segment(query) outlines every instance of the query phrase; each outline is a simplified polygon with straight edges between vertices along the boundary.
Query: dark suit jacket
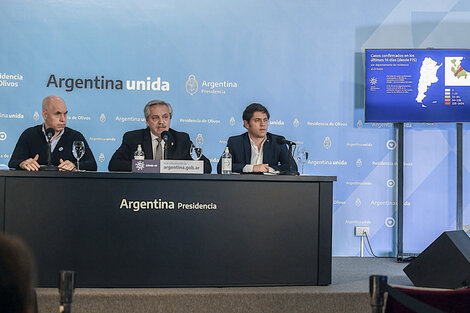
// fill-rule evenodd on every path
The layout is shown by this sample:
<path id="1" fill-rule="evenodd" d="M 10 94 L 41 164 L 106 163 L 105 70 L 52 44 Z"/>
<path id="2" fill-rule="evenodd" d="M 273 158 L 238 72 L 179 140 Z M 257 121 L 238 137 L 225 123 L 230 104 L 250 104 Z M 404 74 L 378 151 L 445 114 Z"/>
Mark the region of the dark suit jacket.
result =
<path id="1" fill-rule="evenodd" d="M 22 133 L 16 145 L 10 160 L 9 163 L 9 167 L 12 168 L 20 169 L 19 164 L 23 161 L 29 158 L 34 158 L 37 153 L 39 156 L 38 163 L 41 165 L 47 165 L 47 153 L 48 145 L 42 129 L 42 124 L 27 129 Z M 97 171 L 97 165 L 92 152 L 87 142 L 81 133 L 70 128 L 66 127 L 51 156 L 51 163 L 54 165 L 59 165 L 60 158 L 71 161 L 76 165 L 76 160 L 72 153 L 72 145 L 73 141 L 83 141 L 85 145 L 85 154 L 80 160 L 80 169 L 91 171 Z"/>
<path id="2" fill-rule="evenodd" d="M 268 164 L 272 168 L 281 172 L 289 171 L 289 157 L 291 160 L 292 171 L 297 172 L 297 166 L 294 160 L 290 154 L 285 144 L 278 144 L 277 140 L 282 136 L 274 135 L 276 134 L 267 133 L 267 137 L 263 147 L 263 163 Z M 250 164 L 251 160 L 251 146 L 248 133 L 243 133 L 245 134 L 230 137 L 227 143 L 227 145 L 232 156 L 232 172 L 242 173 L 245 165 Z M 221 172 L 221 158 L 218 163 L 217 171 L 220 175 Z"/>
<path id="3" fill-rule="evenodd" d="M 126 132 L 123 137 L 122 144 L 113 155 L 109 163 L 108 168 L 109 171 L 132 171 L 132 160 L 139 144 L 140 144 L 145 155 L 145 159 L 153 159 L 152 143 L 151 142 L 150 129 L 148 128 Z M 190 153 L 190 148 L 192 143 L 188 134 L 183 132 L 176 131 L 170 128 L 169 131 L 169 138 L 166 146 L 166 159 L 173 160 L 192 160 Z M 210 173 L 212 169 L 210 162 L 205 156 L 200 157 L 204 162 L 204 173 Z"/>

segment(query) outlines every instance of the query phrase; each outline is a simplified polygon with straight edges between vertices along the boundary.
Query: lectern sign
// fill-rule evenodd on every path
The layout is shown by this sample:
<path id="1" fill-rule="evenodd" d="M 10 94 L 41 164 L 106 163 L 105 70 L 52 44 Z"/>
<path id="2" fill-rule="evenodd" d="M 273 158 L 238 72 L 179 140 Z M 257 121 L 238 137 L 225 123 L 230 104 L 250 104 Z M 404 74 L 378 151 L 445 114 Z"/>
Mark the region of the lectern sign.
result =
<path id="1" fill-rule="evenodd" d="M 203 161 L 185 160 L 132 160 L 132 172 L 139 173 L 157 173 L 180 174 L 203 174 L 204 166 Z"/>

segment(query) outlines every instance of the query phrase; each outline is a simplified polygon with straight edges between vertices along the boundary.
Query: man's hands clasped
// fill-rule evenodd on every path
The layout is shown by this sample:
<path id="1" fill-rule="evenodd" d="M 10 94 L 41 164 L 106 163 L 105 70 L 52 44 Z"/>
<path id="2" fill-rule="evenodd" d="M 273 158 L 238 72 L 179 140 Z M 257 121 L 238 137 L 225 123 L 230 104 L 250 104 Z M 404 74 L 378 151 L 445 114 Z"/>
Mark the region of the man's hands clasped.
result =
<path id="1" fill-rule="evenodd" d="M 37 153 L 34 158 L 30 158 L 25 160 L 20 163 L 20 168 L 29 171 L 37 171 L 41 168 L 38 162 L 39 156 Z M 60 163 L 58 166 L 59 171 L 75 171 L 76 167 L 74 163 L 68 160 L 59 159 Z"/>

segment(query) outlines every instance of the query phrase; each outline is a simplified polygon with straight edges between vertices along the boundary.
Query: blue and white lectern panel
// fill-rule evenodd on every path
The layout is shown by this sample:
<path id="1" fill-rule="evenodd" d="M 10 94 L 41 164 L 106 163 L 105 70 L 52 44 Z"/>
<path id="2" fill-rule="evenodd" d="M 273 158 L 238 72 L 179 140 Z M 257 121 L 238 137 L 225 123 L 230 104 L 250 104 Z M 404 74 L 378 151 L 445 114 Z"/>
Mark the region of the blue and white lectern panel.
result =
<path id="1" fill-rule="evenodd" d="M 125 131 L 145 127 L 142 108 L 151 99 L 162 99 L 171 103 L 175 111 L 171 127 L 189 133 L 193 141 L 201 143 L 214 168 L 229 136 L 243 132 L 241 113 L 250 102 L 262 102 L 271 112 L 270 131 L 284 135 L 309 152 L 309 160 L 304 166 L 304 174 L 339 176 L 334 188 L 333 255 L 359 255 L 359 240 L 354 234 L 354 226 L 370 226 L 370 238 L 376 255 L 395 255 L 396 217 L 396 134 L 392 124 L 364 124 L 364 67 L 363 52 L 365 48 L 412 48 L 438 46 L 463 48 L 470 8 L 465 1 L 389 1 L 376 7 L 364 0 L 346 1 L 196 1 L 140 0 L 132 2 L 120 0 L 50 1 L 8 0 L 0 3 L 0 163 L 7 164 L 19 136 L 25 128 L 41 123 L 41 100 L 52 93 L 64 98 L 69 108 L 68 126 L 81 131 L 89 142 L 101 171 L 106 171 L 110 157 L 119 145 Z M 453 228 L 454 140 L 452 126 L 407 125 L 406 157 L 408 174 L 406 206 L 413 229 L 406 227 L 405 248 L 413 252 L 423 249 L 441 230 Z M 466 178 L 470 166 L 466 161 Z"/>

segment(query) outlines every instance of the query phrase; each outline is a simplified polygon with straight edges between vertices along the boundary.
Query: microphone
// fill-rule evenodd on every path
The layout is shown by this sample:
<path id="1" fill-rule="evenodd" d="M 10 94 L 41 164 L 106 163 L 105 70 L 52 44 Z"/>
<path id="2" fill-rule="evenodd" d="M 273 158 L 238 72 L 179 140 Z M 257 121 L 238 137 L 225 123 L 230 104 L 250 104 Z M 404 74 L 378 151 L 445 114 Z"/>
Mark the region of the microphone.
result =
<path id="1" fill-rule="evenodd" d="M 286 137 L 281 136 L 277 138 L 277 143 L 282 145 L 285 144 L 286 144 L 290 146 L 296 145 L 297 144 L 293 141 L 291 141 L 284 138 Z"/>
<path id="2" fill-rule="evenodd" d="M 163 131 L 161 134 L 161 137 L 166 143 L 169 139 L 169 132 L 167 131 Z"/>
<path id="3" fill-rule="evenodd" d="M 49 142 L 50 142 L 52 137 L 54 136 L 55 132 L 56 131 L 52 128 L 49 128 L 45 130 L 46 136 Z"/>
<path id="4" fill-rule="evenodd" d="M 60 305 L 60 313 L 71 313 L 71 307 L 75 285 L 75 271 L 59 271 L 59 283 Z"/>

